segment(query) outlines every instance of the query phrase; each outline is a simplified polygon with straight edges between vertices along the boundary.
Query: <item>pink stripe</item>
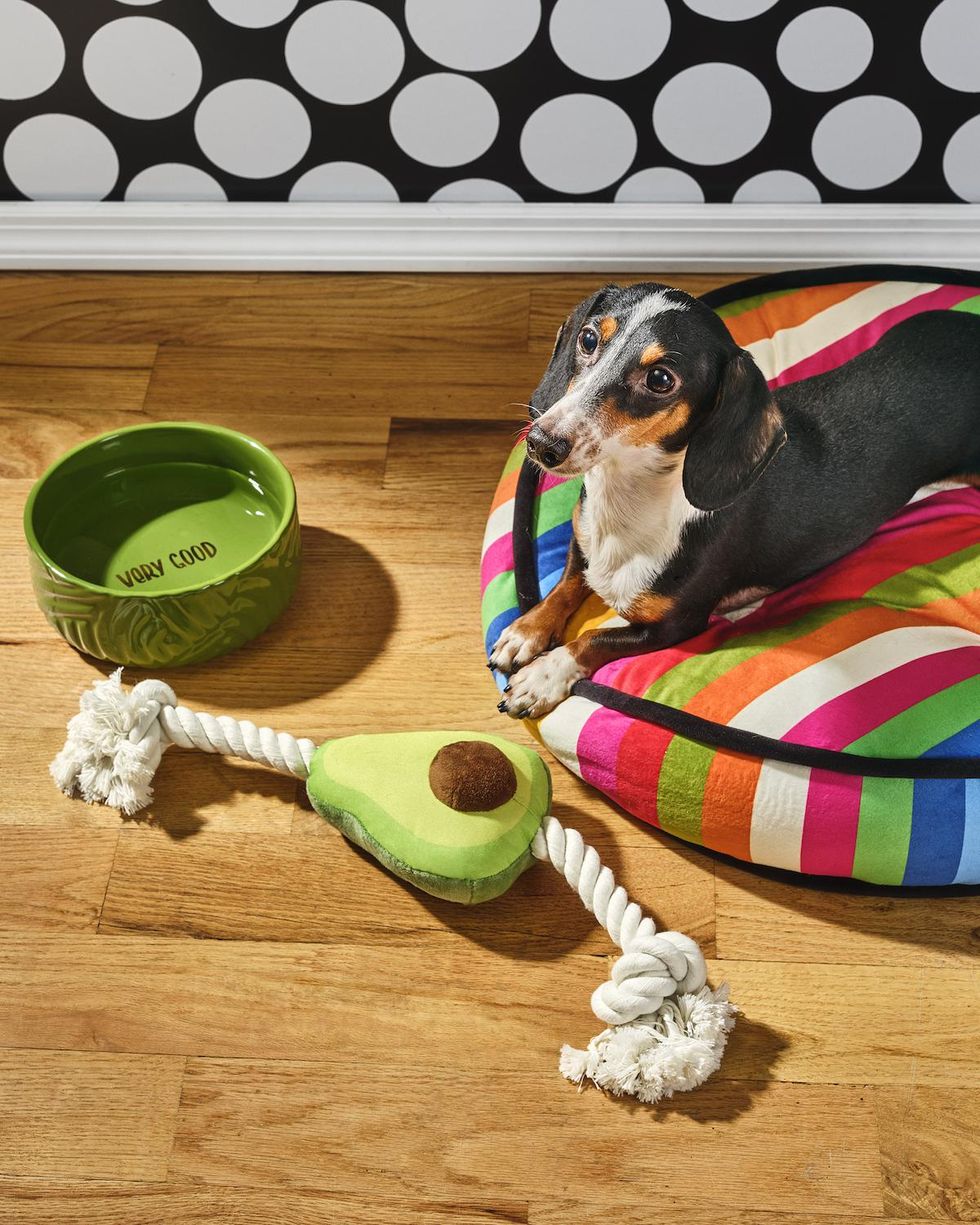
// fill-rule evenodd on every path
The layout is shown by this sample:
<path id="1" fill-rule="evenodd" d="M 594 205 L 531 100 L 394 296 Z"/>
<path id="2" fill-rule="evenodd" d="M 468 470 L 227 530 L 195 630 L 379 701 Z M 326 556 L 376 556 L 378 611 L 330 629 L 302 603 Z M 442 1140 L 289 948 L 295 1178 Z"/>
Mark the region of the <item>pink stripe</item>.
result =
<path id="1" fill-rule="evenodd" d="M 890 719 L 929 697 L 980 672 L 980 646 L 964 646 L 925 656 L 894 668 L 829 701 L 796 724 L 781 739 L 839 751 Z"/>
<path id="2" fill-rule="evenodd" d="M 563 483 L 570 478 L 556 475 L 552 473 L 544 473 L 539 480 L 538 491 L 539 496 L 545 492 Z"/>
<path id="3" fill-rule="evenodd" d="M 886 311 L 872 321 L 784 370 L 769 382 L 770 387 L 783 386 L 836 368 L 872 347 L 883 335 L 898 323 L 925 311 L 948 309 L 980 292 L 977 288 L 958 286 L 941 286 L 935 290 L 918 294 L 907 302 Z"/>
<path id="4" fill-rule="evenodd" d="M 812 768 L 807 797 L 802 835 L 800 871 L 805 874 L 825 875 L 849 877 L 852 873 L 862 787 L 862 778 Z"/>
<path id="5" fill-rule="evenodd" d="M 514 568 L 513 535 L 509 531 L 487 547 L 481 561 L 481 589 L 485 590 L 489 583 L 499 574 Z"/>
<path id="6" fill-rule="evenodd" d="M 580 730 L 576 750 L 582 778 L 615 799 L 618 783 L 616 768 L 619 747 L 632 722 L 627 716 L 600 706 L 585 722 Z"/>

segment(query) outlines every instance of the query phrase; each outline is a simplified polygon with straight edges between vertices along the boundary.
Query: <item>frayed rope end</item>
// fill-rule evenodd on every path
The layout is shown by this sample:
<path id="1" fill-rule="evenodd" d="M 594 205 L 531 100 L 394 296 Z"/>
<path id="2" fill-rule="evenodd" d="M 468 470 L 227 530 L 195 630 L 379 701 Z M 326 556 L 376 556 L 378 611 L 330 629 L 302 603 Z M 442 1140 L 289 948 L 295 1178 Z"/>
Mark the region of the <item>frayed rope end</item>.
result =
<path id="1" fill-rule="evenodd" d="M 49 767 L 52 778 L 60 790 L 68 796 L 80 795 L 86 802 L 106 804 L 132 816 L 149 804 L 153 794 L 152 781 L 163 752 L 168 745 L 157 718 L 161 705 L 176 705 L 176 698 L 171 689 L 159 681 L 142 682 L 129 692 L 122 687 L 120 667 L 106 679 L 97 681 L 81 696 L 78 713 L 68 722 L 66 743 Z"/>
<path id="2" fill-rule="evenodd" d="M 697 991 L 667 998 L 656 1013 L 607 1029 L 591 1040 L 586 1051 L 565 1045 L 560 1053 L 559 1070 L 565 1078 L 583 1088 L 586 1080 L 615 1095 L 629 1095 L 649 1105 L 671 1097 L 675 1092 L 695 1089 L 718 1069 L 738 1010 L 729 1000 L 726 984 L 715 991 L 704 985 Z"/>

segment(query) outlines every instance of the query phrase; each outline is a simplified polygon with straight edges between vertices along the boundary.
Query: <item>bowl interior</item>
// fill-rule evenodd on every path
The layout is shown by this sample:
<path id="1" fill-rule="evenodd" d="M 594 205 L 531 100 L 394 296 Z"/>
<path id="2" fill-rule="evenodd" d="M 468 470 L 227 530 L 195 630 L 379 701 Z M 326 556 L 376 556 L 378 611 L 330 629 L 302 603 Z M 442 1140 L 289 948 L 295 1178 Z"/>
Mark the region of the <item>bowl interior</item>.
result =
<path id="1" fill-rule="evenodd" d="M 24 519 L 31 545 L 66 575 L 92 587 L 118 594 L 170 594 L 214 583 L 256 561 L 272 545 L 293 514 L 295 499 L 291 478 L 280 462 L 261 443 L 233 431 L 190 423 L 165 423 L 129 428 L 99 437 L 66 454 L 45 473 L 32 492 Z"/>

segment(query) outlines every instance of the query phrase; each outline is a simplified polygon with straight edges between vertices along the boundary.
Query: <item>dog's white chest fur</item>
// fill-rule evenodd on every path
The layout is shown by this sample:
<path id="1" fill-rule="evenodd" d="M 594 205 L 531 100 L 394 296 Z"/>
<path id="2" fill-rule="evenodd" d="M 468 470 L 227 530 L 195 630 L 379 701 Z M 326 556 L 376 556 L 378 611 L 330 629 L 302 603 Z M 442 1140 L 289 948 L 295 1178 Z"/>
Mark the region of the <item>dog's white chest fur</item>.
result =
<path id="1" fill-rule="evenodd" d="M 644 593 L 678 550 L 684 525 L 701 514 L 685 497 L 681 482 L 681 463 L 668 473 L 660 471 L 666 456 L 652 447 L 641 451 L 625 447 L 623 455 L 589 470 L 585 477 L 586 496 L 578 524 L 578 539 L 587 563 L 585 572 L 589 585 L 611 607 L 624 614 L 637 597 Z"/>

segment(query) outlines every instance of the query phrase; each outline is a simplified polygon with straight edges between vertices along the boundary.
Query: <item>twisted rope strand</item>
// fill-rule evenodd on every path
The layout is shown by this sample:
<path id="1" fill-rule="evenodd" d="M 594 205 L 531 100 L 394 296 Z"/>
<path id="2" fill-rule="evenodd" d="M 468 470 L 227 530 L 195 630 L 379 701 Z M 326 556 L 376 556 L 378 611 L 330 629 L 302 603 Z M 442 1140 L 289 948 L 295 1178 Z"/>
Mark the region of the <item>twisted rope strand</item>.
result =
<path id="1" fill-rule="evenodd" d="M 623 887 L 617 884 L 610 868 L 602 864 L 596 850 L 574 829 L 565 829 L 554 816 L 546 818 L 535 837 L 531 850 L 536 858 L 550 863 L 559 871 L 623 953 L 612 966 L 611 978 L 594 991 L 591 1003 L 595 1015 L 608 1026 L 623 1025 L 657 1013 L 668 996 L 697 991 L 706 983 L 707 971 L 703 955 L 694 940 L 678 932 L 657 933 L 655 924 L 628 895 Z"/>

